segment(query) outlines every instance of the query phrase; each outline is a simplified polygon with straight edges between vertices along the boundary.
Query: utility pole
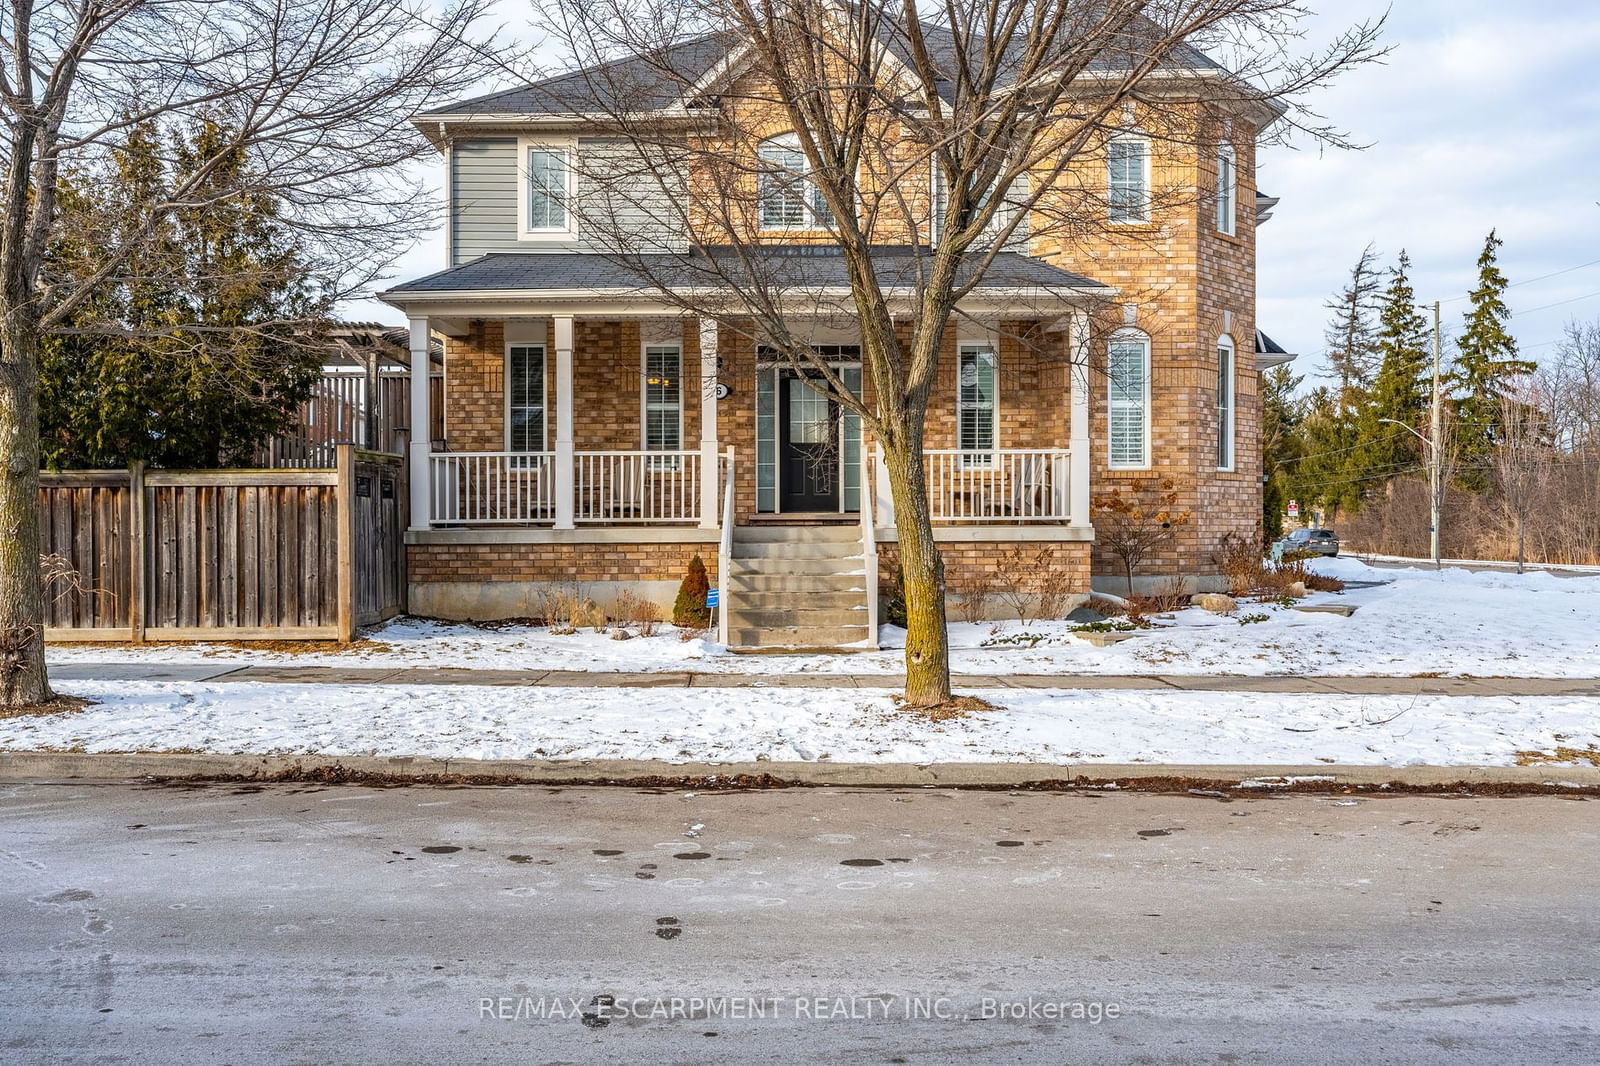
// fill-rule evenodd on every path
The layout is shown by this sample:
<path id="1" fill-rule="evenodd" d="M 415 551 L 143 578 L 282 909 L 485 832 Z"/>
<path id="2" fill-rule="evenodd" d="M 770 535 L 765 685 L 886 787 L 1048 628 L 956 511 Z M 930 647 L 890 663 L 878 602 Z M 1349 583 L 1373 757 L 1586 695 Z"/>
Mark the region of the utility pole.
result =
<path id="1" fill-rule="evenodd" d="M 1440 376 L 1441 346 L 1440 302 L 1436 300 L 1433 305 L 1432 360 L 1432 395 L 1429 456 L 1430 500 L 1431 510 L 1430 544 L 1431 558 L 1437 570 L 1441 564 L 1440 536 L 1442 497 L 1442 432 Z"/>

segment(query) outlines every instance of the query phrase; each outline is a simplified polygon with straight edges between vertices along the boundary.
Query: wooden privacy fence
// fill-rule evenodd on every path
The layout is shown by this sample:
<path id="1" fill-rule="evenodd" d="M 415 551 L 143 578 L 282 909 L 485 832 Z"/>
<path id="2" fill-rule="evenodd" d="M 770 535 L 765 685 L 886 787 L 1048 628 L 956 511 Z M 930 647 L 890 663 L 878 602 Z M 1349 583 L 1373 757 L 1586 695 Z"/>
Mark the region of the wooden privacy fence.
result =
<path id="1" fill-rule="evenodd" d="M 40 519 L 46 581 L 46 633 L 49 640 L 353 639 L 357 626 L 379 622 L 404 610 L 404 464 L 399 456 L 362 452 L 347 444 L 338 446 L 334 469 L 178 471 L 85 471 L 41 474 Z"/>

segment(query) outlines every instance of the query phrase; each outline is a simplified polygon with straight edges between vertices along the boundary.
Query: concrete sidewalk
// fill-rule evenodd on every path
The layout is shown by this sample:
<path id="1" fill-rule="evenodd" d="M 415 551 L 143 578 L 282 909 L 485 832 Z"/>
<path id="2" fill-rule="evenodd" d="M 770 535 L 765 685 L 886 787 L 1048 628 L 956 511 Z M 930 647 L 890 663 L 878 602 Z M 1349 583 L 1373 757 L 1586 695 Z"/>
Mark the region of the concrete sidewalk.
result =
<path id="1" fill-rule="evenodd" d="M 903 676 L 891 674 L 828 673 L 585 672 L 570 671 L 260 665 L 246 666 L 223 663 L 78 663 L 53 666 L 49 675 L 56 680 L 310 683 L 352 685 L 454 685 L 607 688 L 835 688 L 896 689 L 903 685 Z M 995 689 L 1160 690 L 1303 694 L 1489 696 L 1600 696 L 1600 678 L 1431 677 L 1399 676 L 1176 675 L 998 674 L 953 676 L 958 689 Z"/>

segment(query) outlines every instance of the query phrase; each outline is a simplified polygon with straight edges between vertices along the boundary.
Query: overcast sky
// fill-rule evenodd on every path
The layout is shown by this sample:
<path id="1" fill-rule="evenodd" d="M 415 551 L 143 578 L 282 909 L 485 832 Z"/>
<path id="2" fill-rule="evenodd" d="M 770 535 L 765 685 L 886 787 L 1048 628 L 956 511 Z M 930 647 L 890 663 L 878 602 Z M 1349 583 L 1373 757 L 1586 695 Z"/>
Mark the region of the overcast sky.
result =
<path id="1" fill-rule="evenodd" d="M 1365 245 L 1371 241 L 1387 264 L 1405 247 L 1413 260 L 1413 282 L 1419 301 L 1443 300 L 1446 330 L 1458 325 L 1483 239 L 1492 226 L 1505 241 L 1500 264 L 1515 286 L 1508 294 L 1515 334 L 1530 357 L 1547 356 L 1570 318 L 1600 319 L 1600 220 L 1600 4 L 1592 0 L 1396 0 L 1386 39 L 1395 49 L 1385 65 L 1360 68 L 1311 102 L 1318 111 L 1371 147 L 1359 152 L 1319 151 L 1315 145 L 1264 150 L 1259 161 L 1259 187 L 1283 201 L 1258 235 L 1258 325 L 1300 358 L 1294 366 L 1313 383 L 1322 371 L 1324 304 Z M 1315 41 L 1356 19 L 1381 15 L 1386 5 L 1375 0 L 1309 0 L 1324 12 L 1310 27 Z M 435 231 L 394 267 L 395 278 L 413 278 L 445 266 L 442 233 Z M 349 306 L 346 317 L 398 321 L 398 311 L 372 301 Z"/>

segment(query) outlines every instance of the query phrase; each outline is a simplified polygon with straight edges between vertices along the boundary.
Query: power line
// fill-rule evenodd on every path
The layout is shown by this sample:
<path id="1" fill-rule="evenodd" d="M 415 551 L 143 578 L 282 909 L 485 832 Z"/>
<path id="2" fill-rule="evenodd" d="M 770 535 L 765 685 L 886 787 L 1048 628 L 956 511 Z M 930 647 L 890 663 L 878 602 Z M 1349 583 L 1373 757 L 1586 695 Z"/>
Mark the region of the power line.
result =
<path id="1" fill-rule="evenodd" d="M 1551 303 L 1520 311 L 1514 311 L 1510 313 L 1510 317 L 1514 317 L 1565 305 L 1600 296 L 1600 290 L 1568 299 Z"/>
<path id="2" fill-rule="evenodd" d="M 1510 283 L 1505 287 L 1510 288 L 1539 282 L 1570 273 L 1591 266 L 1600 265 L 1600 258 L 1542 275 Z M 1443 303 L 1450 303 L 1470 299 L 1472 294 L 1468 294 L 1439 301 Z"/>

